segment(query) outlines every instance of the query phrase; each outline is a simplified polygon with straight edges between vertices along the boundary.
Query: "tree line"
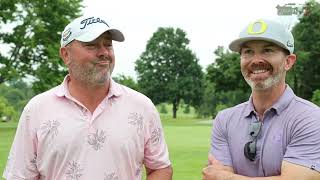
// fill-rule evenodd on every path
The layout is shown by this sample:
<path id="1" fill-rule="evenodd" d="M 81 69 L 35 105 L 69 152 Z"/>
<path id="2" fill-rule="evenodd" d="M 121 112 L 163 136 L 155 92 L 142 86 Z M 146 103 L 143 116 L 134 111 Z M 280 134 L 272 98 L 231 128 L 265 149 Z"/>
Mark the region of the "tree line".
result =
<path id="1" fill-rule="evenodd" d="M 155 104 L 166 103 L 172 104 L 172 111 L 175 118 L 180 103 L 183 102 L 195 108 L 199 116 L 209 116 L 214 117 L 217 111 L 229 107 L 247 100 L 250 95 L 251 90 L 242 77 L 240 70 L 240 59 L 239 55 L 228 50 L 221 46 L 216 48 L 212 57 L 212 63 L 203 69 L 199 64 L 197 56 L 189 47 L 189 40 L 185 31 L 179 28 L 165 27 L 160 27 L 152 36 L 147 43 L 145 50 L 135 62 L 135 69 L 137 73 L 137 79 L 124 75 L 114 76 L 115 80 L 143 93 L 152 99 Z M 44 91 L 59 84 L 62 80 L 66 73 L 66 69 L 63 65 L 58 53 L 61 30 L 70 20 L 79 15 L 81 6 L 80 0 L 52 1 L 39 0 L 35 1 L 9 0 L 4 0 L 0 7 L 0 41 L 10 46 L 9 52 L 0 54 L 0 92 L 5 92 L 6 87 L 20 92 L 15 95 L 11 93 L 9 97 L 1 93 L 0 102 L 0 117 L 4 114 L 12 116 L 12 111 L 21 112 L 21 106 L 33 95 Z M 293 69 L 289 72 L 287 82 L 293 88 L 297 95 L 320 105 L 320 50 L 320 4 L 314 0 L 305 3 L 303 15 L 299 18 L 299 22 L 293 27 L 292 31 L 295 38 L 295 49 L 298 59 Z M 3 31 L 4 27 L 9 24 L 16 24 L 12 31 Z M 33 83 L 29 85 L 21 80 L 27 77 L 33 77 Z M 14 96 L 20 97 L 21 102 L 14 101 Z M 67 9 L 73 9 L 72 13 Z"/>

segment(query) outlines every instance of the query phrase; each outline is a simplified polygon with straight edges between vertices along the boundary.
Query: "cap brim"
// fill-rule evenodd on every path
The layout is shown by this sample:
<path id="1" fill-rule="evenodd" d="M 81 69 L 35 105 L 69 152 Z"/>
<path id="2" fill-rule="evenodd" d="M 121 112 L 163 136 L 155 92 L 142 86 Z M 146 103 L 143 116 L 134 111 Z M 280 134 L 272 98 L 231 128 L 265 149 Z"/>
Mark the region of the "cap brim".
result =
<path id="1" fill-rule="evenodd" d="M 116 41 L 123 42 L 125 40 L 124 36 L 122 32 L 116 29 L 109 29 L 108 31 L 111 33 L 112 37 L 112 39 Z"/>
<path id="2" fill-rule="evenodd" d="M 235 52 L 240 52 L 241 46 L 245 43 L 249 41 L 260 40 L 264 41 L 271 42 L 283 48 L 288 50 L 289 51 L 286 46 L 279 42 L 280 41 L 274 41 L 276 40 L 264 37 L 246 37 L 244 38 L 240 38 L 233 41 L 229 44 L 229 49 Z"/>
<path id="3" fill-rule="evenodd" d="M 112 39 L 113 40 L 121 42 L 123 42 L 125 38 L 124 37 L 121 31 L 120 31 L 116 29 L 100 29 L 93 31 L 89 31 L 83 34 L 76 38 L 75 39 L 82 42 L 89 42 L 94 40 L 100 36 L 102 34 L 107 31 L 110 32 Z"/>

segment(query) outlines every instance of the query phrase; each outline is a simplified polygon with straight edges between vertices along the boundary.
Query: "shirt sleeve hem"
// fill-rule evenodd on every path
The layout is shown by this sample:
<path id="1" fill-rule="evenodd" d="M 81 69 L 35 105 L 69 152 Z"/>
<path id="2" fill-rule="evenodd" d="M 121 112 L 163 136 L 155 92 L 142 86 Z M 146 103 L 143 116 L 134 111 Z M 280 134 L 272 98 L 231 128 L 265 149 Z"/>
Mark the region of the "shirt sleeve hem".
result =
<path id="1" fill-rule="evenodd" d="M 310 162 L 312 161 L 307 162 L 302 160 L 294 159 L 290 159 L 286 158 L 285 160 L 284 158 L 284 161 L 288 161 L 287 162 L 302 166 L 303 166 L 312 170 L 316 171 L 320 173 L 320 165 L 318 164 L 315 163 L 317 162 Z"/>
<path id="2" fill-rule="evenodd" d="M 167 162 L 169 163 L 163 163 L 162 165 L 156 166 L 145 165 L 147 168 L 155 170 L 160 169 L 166 168 L 170 166 L 171 166 L 171 162 Z"/>

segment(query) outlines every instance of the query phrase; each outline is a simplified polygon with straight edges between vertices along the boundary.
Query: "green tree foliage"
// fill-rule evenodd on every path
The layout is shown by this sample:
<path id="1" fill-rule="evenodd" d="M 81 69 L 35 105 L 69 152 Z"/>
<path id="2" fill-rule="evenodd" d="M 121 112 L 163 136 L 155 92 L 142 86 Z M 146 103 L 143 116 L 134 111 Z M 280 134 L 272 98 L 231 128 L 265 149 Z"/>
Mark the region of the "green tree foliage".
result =
<path id="1" fill-rule="evenodd" d="M 298 58 L 294 68 L 289 74 L 288 76 L 290 84 L 294 87 L 296 93 L 300 96 L 307 99 L 311 99 L 313 92 L 320 87 L 320 50 L 320 6 L 319 2 L 312 0 L 305 4 L 305 11 L 299 22 L 293 29 L 293 34 L 295 38 L 295 51 Z"/>
<path id="2" fill-rule="evenodd" d="M 184 108 L 183 113 L 188 114 L 190 113 L 190 106 L 189 105 L 185 105 Z"/>
<path id="3" fill-rule="evenodd" d="M 26 104 L 32 97 L 34 95 L 32 90 L 30 86 L 24 82 L 19 80 L 15 81 L 11 81 L 8 83 L 4 83 L 0 85 L 0 96 L 5 99 L 5 101 L 8 105 L 13 107 L 16 113 L 19 114 L 21 113 L 23 108 Z"/>
<path id="4" fill-rule="evenodd" d="M 240 64 L 240 57 L 238 53 L 230 53 L 228 50 L 226 53 L 223 47 L 218 47 L 215 51 L 216 58 L 214 63 L 210 64 L 207 68 L 207 77 L 209 81 L 214 83 L 216 85 L 215 88 L 218 91 L 227 91 L 239 89 L 243 89 L 246 93 L 249 88 L 249 92 L 251 90 L 243 78 L 241 73 Z"/>
<path id="5" fill-rule="evenodd" d="M 198 108 L 199 113 L 205 116 L 210 115 L 214 117 L 219 109 L 220 111 L 222 107 L 229 107 L 238 104 L 247 100 L 251 91 L 250 87 L 246 83 L 241 73 L 240 64 L 240 58 L 238 53 L 230 53 L 229 51 L 225 51 L 223 47 L 218 47 L 214 52 L 216 57 L 215 61 L 207 67 L 206 82 L 206 87 L 204 97 L 204 102 L 199 110 Z"/>
<path id="6" fill-rule="evenodd" d="M 0 96 L 0 121 L 9 121 L 9 120 L 17 118 L 17 113 L 14 109 L 8 102 L 5 98 Z"/>
<path id="7" fill-rule="evenodd" d="M 132 77 L 123 75 L 121 75 L 123 74 L 119 75 L 115 77 L 113 77 L 114 80 L 119 83 L 128 87 L 137 91 L 140 91 L 140 89 L 137 83 Z"/>
<path id="8" fill-rule="evenodd" d="M 216 92 L 214 87 L 215 85 L 207 79 L 207 73 L 206 75 L 206 79 L 204 84 L 204 88 L 203 103 L 197 108 L 195 108 L 196 112 L 201 116 L 207 117 L 210 116 L 214 117 L 215 115 L 215 109 L 217 104 L 216 97 Z"/>
<path id="9" fill-rule="evenodd" d="M 163 103 L 161 104 L 160 105 L 160 113 L 165 114 L 169 113 L 168 112 L 166 106 L 166 105 L 167 104 Z"/>
<path id="10" fill-rule="evenodd" d="M 318 104 L 316 105 L 320 106 L 320 89 L 318 89 L 314 91 L 313 94 L 312 99 L 311 99 L 313 103 Z"/>
<path id="11" fill-rule="evenodd" d="M 10 48 L 9 52 L 5 54 L 0 54 L 0 83 L 14 79 L 20 78 L 29 75 L 34 76 L 36 80 L 34 88 L 37 92 L 45 90 L 60 83 L 66 71 L 59 57 L 60 37 L 61 32 L 70 19 L 72 19 L 79 14 L 81 6 L 80 4 L 81 0 L 57 0 L 53 1 L 45 0 L 34 0 L 30 1 L 20 0 L 2 0 L 0 8 L 0 42 L 6 45 Z M 8 27 L 12 27 L 13 29 L 8 29 Z"/>
<path id="12" fill-rule="evenodd" d="M 192 51 L 188 47 L 189 41 L 186 36 L 186 34 L 182 29 L 166 28 L 159 28 L 153 35 L 147 44 L 146 50 L 142 54 L 136 62 L 135 70 L 137 71 L 138 77 L 138 83 L 141 88 L 141 91 L 152 99 L 155 104 L 165 102 L 173 104 L 173 117 L 176 118 L 176 113 L 178 109 L 180 101 L 183 100 L 187 104 L 194 106 L 198 106 L 201 104 L 203 89 L 203 73 L 201 67 L 198 63 L 198 60 Z"/>

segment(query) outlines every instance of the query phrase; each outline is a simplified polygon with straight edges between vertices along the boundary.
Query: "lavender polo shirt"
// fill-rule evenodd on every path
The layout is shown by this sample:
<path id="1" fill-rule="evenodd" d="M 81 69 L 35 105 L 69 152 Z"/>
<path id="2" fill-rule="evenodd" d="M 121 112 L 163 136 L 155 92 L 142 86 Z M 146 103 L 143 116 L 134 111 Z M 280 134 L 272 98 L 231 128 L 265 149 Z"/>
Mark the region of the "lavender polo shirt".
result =
<path id="1" fill-rule="evenodd" d="M 296 96 L 290 87 L 287 85 L 286 90 L 277 102 L 269 109 L 265 112 L 263 122 L 260 133 L 257 140 L 257 154 L 255 162 L 248 160 L 244 155 L 244 145 L 252 139 L 249 134 L 249 124 L 258 120 L 257 115 L 252 103 L 252 97 L 246 102 L 219 112 L 215 119 L 212 132 L 211 153 L 220 161 L 225 165 L 233 167 L 236 174 L 253 177 L 274 176 L 280 175 L 281 171 L 281 165 L 283 160 L 292 163 L 300 165 L 314 170 L 320 172 L 320 108 L 310 102 Z"/>
<path id="2" fill-rule="evenodd" d="M 124 86 L 111 81 L 109 92 L 105 99 L 101 102 L 93 113 L 89 111 L 79 102 L 72 97 L 69 92 L 67 86 L 67 77 L 63 84 L 52 89 L 33 98 L 26 106 L 21 116 L 16 134 L 8 159 L 4 176 L 9 180 L 25 179 L 32 180 L 101 180 L 105 179 L 110 180 L 140 180 L 142 176 L 143 164 L 152 169 L 164 168 L 170 165 L 168 150 L 166 145 L 159 115 L 153 103 L 145 96 Z"/>

